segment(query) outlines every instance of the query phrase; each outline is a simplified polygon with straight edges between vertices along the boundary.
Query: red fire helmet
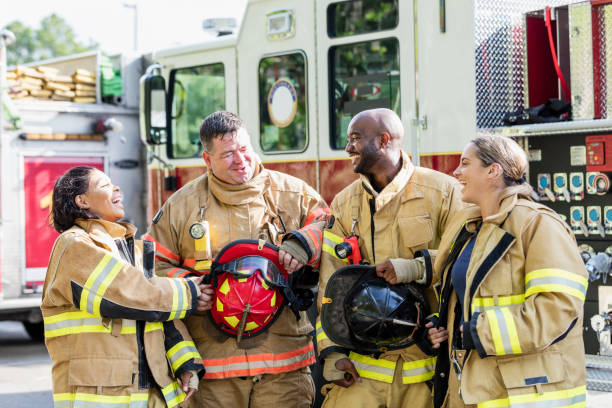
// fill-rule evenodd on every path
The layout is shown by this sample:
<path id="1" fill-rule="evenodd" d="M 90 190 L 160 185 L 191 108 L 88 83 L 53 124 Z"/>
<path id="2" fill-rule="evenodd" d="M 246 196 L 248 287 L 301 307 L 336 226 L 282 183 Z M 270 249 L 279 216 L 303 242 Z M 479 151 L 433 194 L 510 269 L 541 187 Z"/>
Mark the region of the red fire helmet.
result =
<path id="1" fill-rule="evenodd" d="M 215 325 L 224 333 L 238 339 L 252 337 L 265 331 L 279 315 L 284 304 L 283 288 L 288 286 L 288 274 L 279 262 L 277 246 L 266 243 L 260 249 L 257 241 L 251 240 L 239 240 L 230 243 L 223 248 L 217 256 L 211 268 L 211 281 L 215 290 L 210 316 Z"/>

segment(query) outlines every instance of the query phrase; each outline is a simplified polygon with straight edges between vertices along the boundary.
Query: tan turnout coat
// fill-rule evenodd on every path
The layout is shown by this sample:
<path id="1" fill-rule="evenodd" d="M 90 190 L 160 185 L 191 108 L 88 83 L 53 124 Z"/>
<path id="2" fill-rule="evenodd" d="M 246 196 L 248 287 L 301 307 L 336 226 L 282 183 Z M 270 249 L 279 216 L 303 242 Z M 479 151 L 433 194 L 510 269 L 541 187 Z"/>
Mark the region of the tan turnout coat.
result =
<path id="1" fill-rule="evenodd" d="M 339 193 L 331 204 L 332 215 L 335 219 L 334 225 L 324 231 L 323 249 L 319 287 L 319 309 L 329 279 L 336 270 L 347 265 L 347 261 L 338 258 L 334 250 L 335 245 L 351 234 L 352 224 L 356 220 L 354 233 L 359 236 L 359 246 L 363 260 L 372 265 L 381 264 L 391 258 L 402 258 L 413 259 L 416 251 L 423 251 L 434 259 L 442 235 L 452 214 L 462 207 L 457 181 L 451 177 L 436 171 L 412 165 L 407 154 L 402 151 L 402 168 L 392 181 L 377 195 L 366 177 L 362 176 Z M 316 333 L 319 355 L 323 358 L 332 352 L 340 352 L 350 356 L 361 377 L 391 383 L 396 363 L 400 356 L 404 362 L 403 384 L 423 382 L 432 378 L 435 360 L 413 345 L 405 349 L 386 352 L 376 358 L 359 354 L 355 351 L 342 349 L 327 337 L 318 319 Z M 437 300 L 433 289 L 427 289 L 425 293 L 432 311 L 437 310 Z"/>
<path id="2" fill-rule="evenodd" d="M 455 319 L 456 291 L 448 290 L 450 269 L 447 260 L 460 230 L 475 232 L 478 224 L 482 223 L 477 235 L 466 276 L 466 288 L 463 306 L 463 331 L 469 336 L 463 343 L 474 343 L 463 366 L 460 384 L 461 395 L 465 404 L 476 404 L 480 407 L 497 407 L 584 406 L 586 393 L 585 380 L 584 348 L 582 334 L 583 304 L 587 288 L 587 275 L 571 231 L 555 212 L 543 205 L 509 194 L 502 199 L 500 212 L 483 220 L 477 206 L 468 207 L 454 218 L 440 245 L 434 269 L 441 274 L 442 292 L 440 315 L 441 325 L 449 328 L 449 340 L 455 333 L 453 323 Z M 437 385 L 448 376 L 448 355 L 440 355 L 436 374 L 436 393 L 440 392 Z M 437 407 L 444 395 L 436 395 Z M 451 342 L 445 352 L 451 354 Z M 456 389 L 450 399 L 455 397 Z"/>
<path id="3" fill-rule="evenodd" d="M 153 273 L 143 268 L 143 242 L 132 239 L 136 230 L 132 225 L 92 219 L 77 220 L 77 224 L 60 235 L 56 241 L 50 259 L 42 295 L 42 309 L 45 331 L 45 341 L 52 360 L 53 397 L 56 408 L 80 406 L 126 408 L 147 407 L 148 388 L 159 387 L 169 408 L 179 405 L 185 397 L 175 378 L 187 370 L 202 370 L 201 359 L 186 329 L 178 319 L 194 312 L 197 305 L 197 288 L 192 281 L 185 279 L 172 279 L 149 276 Z M 148 265 L 153 266 L 152 249 Z"/>
<path id="4" fill-rule="evenodd" d="M 323 220 L 304 226 L 328 207 L 315 190 L 301 180 L 283 173 L 267 170 L 261 165 L 253 179 L 242 185 L 228 185 L 209 172 L 193 180 L 171 196 L 154 219 L 148 237 L 156 242 L 156 273 L 169 276 L 181 276 L 189 274 L 205 274 L 209 272 L 210 263 L 225 245 L 239 239 L 261 239 L 279 246 L 285 233 L 291 232 L 300 236 L 305 244 L 312 266 L 319 263 Z M 218 379 L 266 374 L 278 374 L 307 367 L 315 361 L 312 339 L 309 334 L 313 329 L 304 311 L 299 322 L 289 308 L 285 307 L 279 317 L 266 332 L 250 339 L 243 339 L 239 348 L 235 338 L 228 337 L 213 325 L 208 316 L 201 314 L 188 317 L 185 321 L 202 357 L 206 371 L 203 379 Z M 200 220 L 201 214 L 209 224 L 211 253 L 196 248 L 195 240 L 189 234 L 190 226 Z"/>

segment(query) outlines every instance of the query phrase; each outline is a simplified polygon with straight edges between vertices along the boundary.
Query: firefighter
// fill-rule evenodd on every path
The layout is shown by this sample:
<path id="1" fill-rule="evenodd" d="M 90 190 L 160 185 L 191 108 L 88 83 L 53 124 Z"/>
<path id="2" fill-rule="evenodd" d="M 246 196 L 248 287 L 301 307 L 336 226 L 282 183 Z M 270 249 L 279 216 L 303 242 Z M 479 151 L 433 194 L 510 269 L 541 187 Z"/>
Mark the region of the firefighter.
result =
<path id="1" fill-rule="evenodd" d="M 100 407 L 176 407 L 197 390 L 198 374 L 203 368 L 199 354 L 180 318 L 210 307 L 211 288 L 193 279 L 167 279 L 153 276 L 154 253 L 152 245 L 134 239 L 136 228 L 130 224 L 117 221 L 124 216 L 121 192 L 104 173 L 91 167 L 81 166 L 70 170 L 57 180 L 52 193 L 52 225 L 61 234 L 56 241 L 50 259 L 43 290 L 41 307 L 44 320 L 45 342 L 52 360 L 53 397 L 55 408 L 77 406 Z M 202 289 L 206 296 L 199 299 Z"/>
<path id="2" fill-rule="evenodd" d="M 406 153 L 401 150 L 403 127 L 399 118 L 393 111 L 386 109 L 375 109 L 358 113 L 349 124 L 346 151 L 349 155 L 355 172 L 361 177 L 338 194 L 331 204 L 332 216 L 324 232 L 319 288 L 319 310 L 328 280 L 335 271 L 344 265 L 361 262 L 377 266 L 377 274 L 382 277 L 393 272 L 426 285 L 431 279 L 431 263 L 450 216 L 462 206 L 456 180 L 439 172 L 414 166 Z M 330 340 L 319 319 L 316 334 L 320 358 L 324 361 L 324 377 L 334 383 L 326 388 L 325 407 L 429 407 L 431 403 L 431 390 L 427 383 L 433 376 L 435 360 L 415 344 L 396 350 L 375 353 L 343 347 Z M 424 292 L 432 311 L 437 304 L 434 292 L 430 288 Z"/>
<path id="3" fill-rule="evenodd" d="M 483 407 L 586 406 L 586 378 L 582 332 L 583 306 L 587 289 L 587 274 L 571 230 L 553 210 L 530 199 L 533 190 L 526 180 L 528 162 L 525 153 L 513 139 L 487 135 L 472 140 L 463 151 L 460 164 L 454 173 L 463 186 L 463 201 L 477 205 L 465 209 L 454 218 L 441 243 L 434 271 L 441 273 L 440 327 L 429 329 L 431 340 L 440 351 L 436 368 L 434 406 L 459 407 L 476 404 Z"/>
<path id="4" fill-rule="evenodd" d="M 153 219 L 149 236 L 156 241 L 156 272 L 171 276 L 209 274 L 213 260 L 228 243 L 238 240 L 255 240 L 262 249 L 267 243 L 279 247 L 279 263 L 290 273 L 304 266 L 319 266 L 322 233 L 327 206 L 318 194 L 302 180 L 282 173 L 265 169 L 252 147 L 249 135 L 241 119 L 235 113 L 220 111 L 206 117 L 199 128 L 207 172 L 186 185 L 171 196 Z M 203 358 L 206 371 L 192 404 L 196 406 L 217 407 L 309 407 L 314 397 L 314 389 L 309 367 L 315 360 L 313 343 L 309 333 L 312 327 L 305 313 L 294 314 L 290 307 L 284 307 L 267 330 L 256 336 L 238 339 L 236 335 L 242 316 L 222 316 L 233 332 L 219 330 L 211 315 L 191 316 L 185 321 Z M 224 303 L 215 301 L 212 313 L 226 313 Z M 228 288 L 218 281 L 217 290 L 224 294 Z M 223 299 L 218 293 L 216 299 Z"/>

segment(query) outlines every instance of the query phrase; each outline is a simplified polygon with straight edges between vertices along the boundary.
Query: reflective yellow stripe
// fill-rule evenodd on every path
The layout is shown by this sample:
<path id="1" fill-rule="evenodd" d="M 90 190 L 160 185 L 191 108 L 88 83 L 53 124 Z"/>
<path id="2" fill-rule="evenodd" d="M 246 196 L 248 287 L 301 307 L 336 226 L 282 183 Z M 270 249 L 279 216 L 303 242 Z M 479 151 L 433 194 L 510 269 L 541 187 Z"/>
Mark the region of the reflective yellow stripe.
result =
<path id="1" fill-rule="evenodd" d="M 322 326 L 320 321 L 319 319 L 316 323 L 316 341 L 318 342 L 328 338 L 328 337 L 322 328 Z"/>
<path id="2" fill-rule="evenodd" d="M 166 354 L 171 363 L 172 369 L 176 372 L 178 368 L 182 365 L 187 361 L 191 359 L 201 359 L 200 355 L 197 350 L 194 343 L 191 341 L 181 341 L 173 346 Z"/>
<path id="3" fill-rule="evenodd" d="M 335 245 L 344 241 L 343 237 L 338 236 L 327 230 L 325 230 L 323 236 L 322 250 L 333 256 L 335 258 L 343 262 L 348 263 L 348 259 L 342 259 L 337 256 L 335 252 Z"/>
<path id="4" fill-rule="evenodd" d="M 167 386 L 162 388 L 162 393 L 166 402 L 168 408 L 172 408 L 184 401 L 185 395 L 176 381 Z"/>
<path id="5" fill-rule="evenodd" d="M 53 394 L 54 406 L 56 408 L 66 408 L 83 405 L 80 402 L 95 403 L 95 406 L 101 408 L 127 408 L 146 407 L 146 403 L 148 400 L 148 392 L 146 393 L 135 393 L 128 395 L 117 396 L 81 393 L 61 393 Z M 94 406 L 91 404 L 87 404 L 87 406 Z"/>
<path id="6" fill-rule="evenodd" d="M 173 302 L 171 312 L 168 319 L 169 321 L 177 319 L 176 318 L 177 313 L 178 309 L 178 306 L 179 288 L 177 288 L 176 284 L 174 280 L 175 279 L 171 279 L 171 284 L 173 291 Z"/>
<path id="7" fill-rule="evenodd" d="M 426 359 L 406 362 L 403 363 L 402 370 L 402 383 L 405 384 L 420 383 L 432 379 L 434 375 L 435 371 L 436 357 L 431 357 Z"/>
<path id="8" fill-rule="evenodd" d="M 163 323 L 159 322 L 146 322 L 145 327 L 145 332 L 149 332 L 157 330 L 163 330 Z"/>
<path id="9" fill-rule="evenodd" d="M 511 347 L 513 354 L 518 354 L 522 353 L 522 351 L 514 318 L 508 308 L 499 309 L 504 317 L 506 323 L 506 327 Z"/>
<path id="10" fill-rule="evenodd" d="M 525 279 L 525 283 L 526 297 L 543 292 L 560 292 L 568 294 L 584 301 L 588 285 L 588 281 L 585 277 L 559 269 L 548 268 L 532 271 L 526 274 Z"/>
<path id="11" fill-rule="evenodd" d="M 505 398 L 487 401 L 478 404 L 477 408 L 504 408 L 508 407 L 533 408 L 537 408 L 553 406 L 557 408 L 582 408 L 586 406 L 586 386 L 580 386 L 575 388 L 566 390 L 544 392 L 543 394 L 533 393 L 509 396 Z"/>
<path id="12" fill-rule="evenodd" d="M 396 366 L 396 362 L 377 359 L 362 355 L 351 351 L 348 358 L 353 362 L 356 370 L 361 377 L 376 380 L 387 383 L 392 383 Z"/>
<path id="13" fill-rule="evenodd" d="M 101 318 L 86 312 L 78 311 L 80 312 L 66 312 L 44 318 L 45 337 L 49 338 L 84 333 L 111 333 L 114 325 L 112 320 L 105 326 Z M 136 320 L 122 319 L 120 335 L 136 334 Z M 163 329 L 162 323 L 148 323 L 144 331 Z M 158 328 L 149 328 L 149 325 L 158 325 Z"/>
<path id="14" fill-rule="evenodd" d="M 119 261 L 113 267 L 106 278 L 102 282 L 98 291 L 97 290 L 97 295 L 94 301 L 94 314 L 100 315 L 100 304 L 103 296 L 110 285 L 123 266 Z"/>
<path id="15" fill-rule="evenodd" d="M 181 290 L 183 291 L 183 295 L 182 300 L 183 298 L 182 306 L 182 310 L 180 316 L 181 319 L 185 317 L 188 309 L 189 309 L 188 300 L 189 296 L 188 295 L 189 288 L 187 283 L 185 281 L 181 281 L 180 284 Z"/>
<path id="16" fill-rule="evenodd" d="M 490 328 L 496 355 L 517 354 L 522 352 L 514 319 L 508 308 L 504 307 L 500 308 L 495 308 L 488 310 L 485 312 Z"/>
<path id="17" fill-rule="evenodd" d="M 483 312 L 492 308 L 511 305 L 524 303 L 525 297 L 524 293 L 519 295 L 501 296 L 497 296 L 497 305 L 494 297 L 485 297 L 481 298 L 477 297 L 473 298 L 471 308 L 472 313 L 477 312 Z"/>
<path id="18" fill-rule="evenodd" d="M 501 355 L 505 354 L 504 350 L 504 346 L 496 315 L 495 310 L 489 310 L 486 312 L 487 319 L 491 332 L 496 354 Z"/>
<path id="19" fill-rule="evenodd" d="M 100 317 L 100 304 L 103 296 L 111 282 L 117 275 L 123 264 L 111 256 L 106 254 L 90 274 L 82 290 L 79 307 L 82 310 Z"/>

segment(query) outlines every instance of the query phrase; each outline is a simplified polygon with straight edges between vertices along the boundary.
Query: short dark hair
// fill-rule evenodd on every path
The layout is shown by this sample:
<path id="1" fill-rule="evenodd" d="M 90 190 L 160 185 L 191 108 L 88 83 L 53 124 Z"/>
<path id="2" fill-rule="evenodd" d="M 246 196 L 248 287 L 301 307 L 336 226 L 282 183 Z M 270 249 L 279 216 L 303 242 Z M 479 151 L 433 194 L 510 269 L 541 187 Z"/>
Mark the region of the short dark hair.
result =
<path id="1" fill-rule="evenodd" d="M 200 139 L 205 151 L 210 151 L 212 148 L 213 139 L 214 139 L 228 133 L 234 134 L 241 128 L 245 126 L 241 118 L 235 113 L 227 111 L 217 111 L 207 116 L 202 122 L 199 129 Z"/>
<path id="2" fill-rule="evenodd" d="M 88 210 L 79 208 L 75 202 L 75 197 L 88 191 L 90 175 L 95 168 L 88 166 L 78 166 L 70 169 L 55 181 L 52 196 L 52 210 L 50 216 L 50 223 L 56 231 L 60 233 L 72 227 L 77 219 L 84 219 L 99 218 Z"/>

